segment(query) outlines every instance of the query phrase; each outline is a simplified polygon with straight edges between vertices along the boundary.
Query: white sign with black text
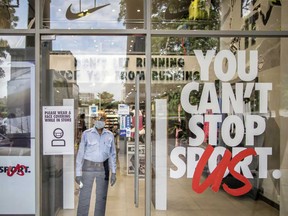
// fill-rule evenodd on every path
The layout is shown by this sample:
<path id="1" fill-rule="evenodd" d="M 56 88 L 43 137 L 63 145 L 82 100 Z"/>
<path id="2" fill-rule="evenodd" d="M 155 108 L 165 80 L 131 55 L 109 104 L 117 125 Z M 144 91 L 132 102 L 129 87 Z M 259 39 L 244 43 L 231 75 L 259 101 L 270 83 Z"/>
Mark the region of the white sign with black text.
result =
<path id="1" fill-rule="evenodd" d="M 43 109 L 43 155 L 63 155 L 74 154 L 74 112 L 72 106 L 44 106 Z"/>

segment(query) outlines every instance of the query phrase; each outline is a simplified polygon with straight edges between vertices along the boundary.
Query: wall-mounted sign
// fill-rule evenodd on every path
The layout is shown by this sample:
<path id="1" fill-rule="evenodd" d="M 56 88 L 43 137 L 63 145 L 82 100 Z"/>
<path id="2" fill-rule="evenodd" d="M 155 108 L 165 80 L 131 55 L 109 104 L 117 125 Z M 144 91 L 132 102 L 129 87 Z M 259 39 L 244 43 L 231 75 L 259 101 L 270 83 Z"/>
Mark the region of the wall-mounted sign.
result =
<path id="1" fill-rule="evenodd" d="M 70 5 L 67 9 L 66 14 L 66 18 L 69 20 L 73 20 L 81 18 L 87 15 L 91 14 L 96 11 L 109 5 L 110 5 L 110 3 L 99 6 L 96 6 L 96 2 L 95 0 L 94 7 L 87 9 L 82 10 L 81 5 L 81 0 L 80 1 L 80 3 L 79 12 L 73 12 L 72 9 L 72 4 L 70 4 Z"/>
<path id="2" fill-rule="evenodd" d="M 129 115 L 121 115 L 120 118 L 120 136 L 123 137 L 130 137 L 131 135 L 131 116 Z"/>
<path id="3" fill-rule="evenodd" d="M 0 214 L 3 215 L 34 215 L 35 213 L 35 174 L 35 139 L 31 139 L 31 156 L 10 156 L 2 157 L 0 161 L 0 180 L 1 184 L 0 205 Z"/>
<path id="4" fill-rule="evenodd" d="M 72 106 L 47 106 L 43 108 L 43 155 L 56 155 L 61 154 L 65 155 L 70 154 L 74 154 L 74 112 Z"/>
<path id="5" fill-rule="evenodd" d="M 129 106 L 125 104 L 118 104 L 118 115 L 129 115 Z"/>
<path id="6" fill-rule="evenodd" d="M 89 106 L 89 116 L 94 116 L 95 118 L 98 114 L 98 106 L 97 106 L 93 104 L 94 105 Z"/>
<path id="7" fill-rule="evenodd" d="M 0 215 L 35 215 L 35 205 L 36 201 L 35 196 L 35 184 L 35 172 L 35 112 L 35 65 L 29 62 L 13 61 L 8 61 L 9 65 L 1 65 L 6 75 L 2 80 L 5 80 L 4 85 L 1 81 L 0 90 L 0 95 L 2 94 L 6 95 L 10 103 L 11 110 L 16 109 L 15 117 L 9 119 L 9 117 L 5 123 L 6 127 L 6 135 L 1 139 L 0 164 Z M 8 139 L 10 145 L 4 145 Z M 15 77 L 12 80 L 12 70 Z M 8 89 L 9 94 L 6 93 Z M 11 138 L 10 142 L 8 138 Z"/>

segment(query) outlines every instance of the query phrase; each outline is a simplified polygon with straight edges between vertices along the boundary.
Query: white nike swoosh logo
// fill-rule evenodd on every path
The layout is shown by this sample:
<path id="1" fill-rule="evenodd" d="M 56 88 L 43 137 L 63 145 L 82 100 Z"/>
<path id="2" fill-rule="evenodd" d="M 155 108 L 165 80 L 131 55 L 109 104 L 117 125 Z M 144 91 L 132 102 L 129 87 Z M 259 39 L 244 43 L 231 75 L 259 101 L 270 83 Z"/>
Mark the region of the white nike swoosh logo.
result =
<path id="1" fill-rule="evenodd" d="M 111 5 L 109 4 L 111 3 L 107 4 L 91 8 L 87 10 L 82 11 L 77 13 L 73 13 L 71 10 L 72 4 L 67 8 L 66 14 L 66 18 L 69 20 L 73 20 L 78 19 L 94 12 L 100 9 L 109 5 Z"/>

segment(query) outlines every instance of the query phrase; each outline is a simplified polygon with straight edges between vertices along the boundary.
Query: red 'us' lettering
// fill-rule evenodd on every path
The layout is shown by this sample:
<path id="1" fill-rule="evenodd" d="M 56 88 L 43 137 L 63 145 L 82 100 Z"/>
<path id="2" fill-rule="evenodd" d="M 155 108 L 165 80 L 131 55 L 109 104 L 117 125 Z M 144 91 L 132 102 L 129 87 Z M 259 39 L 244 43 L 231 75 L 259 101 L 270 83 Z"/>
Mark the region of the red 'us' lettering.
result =
<path id="1" fill-rule="evenodd" d="M 12 176 L 16 173 L 18 174 L 16 175 L 23 176 L 25 174 L 24 170 L 28 171 L 27 170 L 27 167 L 24 165 L 17 164 L 15 167 L 9 166 L 7 172 L 7 176 L 11 177 Z"/>
<path id="2" fill-rule="evenodd" d="M 235 171 L 235 166 L 242 160 L 246 157 L 250 155 L 256 155 L 256 151 L 252 148 L 246 149 L 240 152 L 231 159 L 231 153 L 227 148 L 221 160 L 217 166 L 205 180 L 200 185 L 200 179 L 206 164 L 214 150 L 214 148 L 209 144 L 204 152 L 197 165 L 195 171 L 194 176 L 192 180 L 192 188 L 195 192 L 200 193 L 204 192 L 211 184 L 211 189 L 215 192 L 219 191 L 224 174 L 227 167 L 232 176 L 233 176 L 244 184 L 242 187 L 234 189 L 231 188 L 225 183 L 222 185 L 224 190 L 231 195 L 235 196 L 239 196 L 243 195 L 247 193 L 252 189 L 252 185 L 246 177 Z"/>

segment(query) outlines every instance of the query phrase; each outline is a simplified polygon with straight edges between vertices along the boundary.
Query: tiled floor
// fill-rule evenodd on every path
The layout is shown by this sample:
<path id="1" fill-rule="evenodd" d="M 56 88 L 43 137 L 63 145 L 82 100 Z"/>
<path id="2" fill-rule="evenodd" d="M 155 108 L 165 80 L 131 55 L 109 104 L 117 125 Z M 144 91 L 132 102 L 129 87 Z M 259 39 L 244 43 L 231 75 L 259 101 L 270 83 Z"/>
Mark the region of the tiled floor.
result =
<path id="1" fill-rule="evenodd" d="M 168 211 L 163 211 L 155 210 L 152 204 L 151 215 L 155 216 L 218 216 L 280 216 L 279 211 L 264 202 L 260 200 L 256 201 L 248 197 L 233 197 L 220 190 L 220 191 L 216 193 L 208 189 L 202 194 L 197 194 L 191 190 L 191 179 L 172 179 L 168 178 Z M 116 185 L 109 188 L 106 210 L 106 216 L 132 216 L 145 215 L 144 191 L 145 184 L 145 180 L 140 180 L 139 201 L 139 206 L 137 209 L 134 205 L 134 181 L 133 176 L 127 176 L 126 165 L 126 158 L 124 154 L 119 154 L 117 180 Z M 58 214 L 58 216 L 67 216 L 76 215 L 75 210 L 61 210 Z M 76 209 L 78 200 L 77 193 L 77 186 L 75 186 L 75 203 Z M 93 201 L 96 197 L 92 197 L 91 204 L 93 207 Z M 92 209 L 89 215 L 94 216 Z"/>

